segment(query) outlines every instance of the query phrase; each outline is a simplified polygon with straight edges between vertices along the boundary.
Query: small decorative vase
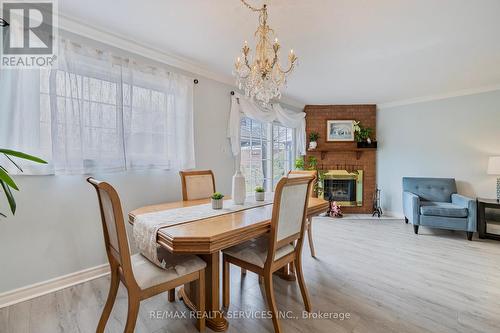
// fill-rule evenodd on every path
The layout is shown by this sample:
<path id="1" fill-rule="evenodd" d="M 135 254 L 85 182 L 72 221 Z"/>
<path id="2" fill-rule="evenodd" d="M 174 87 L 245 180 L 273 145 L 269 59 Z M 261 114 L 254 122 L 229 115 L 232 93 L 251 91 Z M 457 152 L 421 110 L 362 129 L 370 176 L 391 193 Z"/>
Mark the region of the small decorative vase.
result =
<path id="1" fill-rule="evenodd" d="M 372 141 L 369 137 L 368 137 L 366 141 L 368 144 L 369 145 L 371 145 Z"/>
<path id="2" fill-rule="evenodd" d="M 310 141 L 309 144 L 309 149 L 312 150 L 316 149 L 317 147 L 317 142 L 315 141 Z"/>
<path id="3" fill-rule="evenodd" d="M 255 200 L 258 201 L 264 201 L 265 199 L 265 192 L 255 192 Z"/>
<path id="4" fill-rule="evenodd" d="M 245 178 L 241 172 L 241 170 L 237 170 L 232 179 L 232 198 L 233 200 L 236 205 L 240 205 L 244 204 L 246 196 L 245 179 Z"/>
<path id="5" fill-rule="evenodd" d="M 212 209 L 222 209 L 223 207 L 223 199 L 211 199 L 212 207 Z"/>

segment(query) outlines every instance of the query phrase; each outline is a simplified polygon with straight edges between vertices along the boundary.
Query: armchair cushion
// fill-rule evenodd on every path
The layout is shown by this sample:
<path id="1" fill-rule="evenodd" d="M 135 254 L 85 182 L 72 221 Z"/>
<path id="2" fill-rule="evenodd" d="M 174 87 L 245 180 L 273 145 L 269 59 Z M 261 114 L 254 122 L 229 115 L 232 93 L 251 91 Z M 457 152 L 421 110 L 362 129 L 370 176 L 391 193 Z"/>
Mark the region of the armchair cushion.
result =
<path id="1" fill-rule="evenodd" d="M 466 207 L 462 207 L 455 205 L 451 203 L 441 202 L 432 202 L 426 201 L 428 202 L 421 202 L 420 211 L 421 215 L 433 216 L 452 217 L 464 218 L 468 216 L 468 210 Z"/>
<path id="2" fill-rule="evenodd" d="M 452 194 L 452 203 L 459 206 L 468 208 L 467 225 L 467 231 L 473 232 L 477 231 L 477 204 L 476 200 L 456 193 Z"/>

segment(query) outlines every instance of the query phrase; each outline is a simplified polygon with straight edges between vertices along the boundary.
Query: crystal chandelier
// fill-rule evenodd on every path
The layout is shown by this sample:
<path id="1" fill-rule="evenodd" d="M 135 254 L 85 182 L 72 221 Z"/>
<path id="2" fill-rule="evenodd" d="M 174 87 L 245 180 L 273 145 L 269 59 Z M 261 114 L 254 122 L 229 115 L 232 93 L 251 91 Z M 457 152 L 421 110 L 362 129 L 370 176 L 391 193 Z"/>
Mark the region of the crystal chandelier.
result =
<path id="1" fill-rule="evenodd" d="M 266 3 L 260 8 L 253 7 L 244 0 L 240 0 L 244 5 L 251 10 L 259 13 L 259 26 L 255 34 L 257 41 L 255 53 L 252 60 L 249 56 L 250 50 L 246 41 L 242 49 L 242 57 L 238 57 L 235 63 L 235 68 L 233 73 L 236 77 L 239 88 L 244 90 L 246 96 L 255 99 L 260 102 L 266 107 L 271 99 L 281 97 L 281 93 L 280 89 L 286 85 L 286 76 L 293 70 L 297 63 L 297 58 L 292 49 L 288 55 L 289 65 L 287 69 L 283 70 L 279 62 L 279 55 L 280 45 L 277 38 L 274 39 L 274 44 L 270 42 L 274 36 L 274 31 L 268 26 L 267 22 L 268 16 Z"/>

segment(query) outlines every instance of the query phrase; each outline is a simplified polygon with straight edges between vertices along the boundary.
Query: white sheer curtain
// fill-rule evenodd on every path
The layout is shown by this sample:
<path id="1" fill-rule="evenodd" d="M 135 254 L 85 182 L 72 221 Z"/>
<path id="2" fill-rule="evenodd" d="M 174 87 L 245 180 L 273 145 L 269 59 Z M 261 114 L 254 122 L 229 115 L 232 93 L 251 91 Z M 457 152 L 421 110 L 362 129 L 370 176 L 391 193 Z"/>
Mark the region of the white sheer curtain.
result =
<path id="1" fill-rule="evenodd" d="M 171 169 L 194 168 L 193 95 L 193 81 L 187 77 L 178 75 L 100 50 L 65 40 L 60 42 L 58 64 L 50 70 L 1 72 L 0 82 L 2 103 L 0 118 L 0 146 L 21 150 L 41 156 L 50 162 L 48 166 L 32 166 L 24 172 L 31 174 L 76 174 L 150 168 Z"/>
<path id="2" fill-rule="evenodd" d="M 277 121 L 283 126 L 296 129 L 296 138 L 297 154 L 305 156 L 306 150 L 305 127 L 306 125 L 304 112 L 296 112 L 283 108 L 277 103 L 271 104 L 269 108 L 264 108 L 240 94 L 236 93 L 231 96 L 231 107 L 227 135 L 230 140 L 232 152 L 234 156 L 238 156 L 241 150 L 240 141 L 240 123 L 242 114 L 252 119 L 267 123 Z"/>

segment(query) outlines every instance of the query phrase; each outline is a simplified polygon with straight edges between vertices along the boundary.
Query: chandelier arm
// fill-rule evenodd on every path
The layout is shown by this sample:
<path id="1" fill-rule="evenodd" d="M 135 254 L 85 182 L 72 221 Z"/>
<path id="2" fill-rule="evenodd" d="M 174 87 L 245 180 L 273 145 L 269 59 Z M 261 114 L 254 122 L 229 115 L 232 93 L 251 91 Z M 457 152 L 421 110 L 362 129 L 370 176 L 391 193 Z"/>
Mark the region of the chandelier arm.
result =
<path id="1" fill-rule="evenodd" d="M 287 74 L 291 72 L 295 66 L 296 61 L 295 59 L 292 63 L 291 61 L 289 68 L 287 70 L 283 70 L 278 62 L 278 64 L 277 64 L 279 71 L 283 74 Z"/>

